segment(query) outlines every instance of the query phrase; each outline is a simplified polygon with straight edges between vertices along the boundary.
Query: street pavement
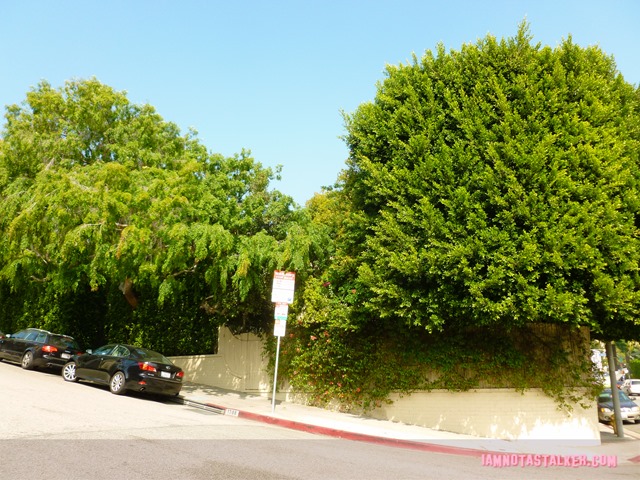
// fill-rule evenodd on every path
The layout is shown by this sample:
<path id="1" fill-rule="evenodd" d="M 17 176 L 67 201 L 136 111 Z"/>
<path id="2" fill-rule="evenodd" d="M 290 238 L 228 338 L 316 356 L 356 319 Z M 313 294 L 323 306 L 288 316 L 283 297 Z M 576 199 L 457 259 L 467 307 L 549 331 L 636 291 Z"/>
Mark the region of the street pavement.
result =
<path id="1" fill-rule="evenodd" d="M 347 413 L 276 400 L 274 405 L 270 397 L 244 393 L 186 382 L 177 401 L 186 405 L 222 414 L 257 421 L 320 435 L 446 454 L 480 457 L 489 454 L 505 454 L 583 456 L 616 456 L 618 464 L 631 463 L 640 465 L 640 434 L 626 430 L 624 439 L 615 435 L 611 427 L 600 423 L 601 443 L 575 440 L 499 440 L 454 433 L 390 421 L 385 421 Z"/>

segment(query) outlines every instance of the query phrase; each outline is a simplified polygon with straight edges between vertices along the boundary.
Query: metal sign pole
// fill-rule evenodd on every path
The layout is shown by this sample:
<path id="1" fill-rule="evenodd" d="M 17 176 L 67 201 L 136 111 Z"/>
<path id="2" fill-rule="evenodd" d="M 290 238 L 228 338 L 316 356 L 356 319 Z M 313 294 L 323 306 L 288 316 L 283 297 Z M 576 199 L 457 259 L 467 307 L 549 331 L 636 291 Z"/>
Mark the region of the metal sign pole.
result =
<path id="1" fill-rule="evenodd" d="M 295 273 L 275 270 L 272 291 L 272 302 L 275 303 L 275 310 L 274 315 L 275 319 L 274 330 L 274 335 L 277 336 L 277 347 L 275 363 L 273 392 L 272 405 L 272 413 L 275 412 L 275 407 L 277 387 L 277 381 L 279 356 L 281 337 L 285 335 L 288 310 L 288 305 L 293 302 L 295 283 Z"/>
<path id="2" fill-rule="evenodd" d="M 281 337 L 279 335 L 277 338 L 277 348 L 275 364 L 274 381 L 273 391 L 272 404 L 272 413 L 275 412 L 276 392 L 277 379 L 278 367 L 279 355 L 280 345 L 280 341 Z"/>

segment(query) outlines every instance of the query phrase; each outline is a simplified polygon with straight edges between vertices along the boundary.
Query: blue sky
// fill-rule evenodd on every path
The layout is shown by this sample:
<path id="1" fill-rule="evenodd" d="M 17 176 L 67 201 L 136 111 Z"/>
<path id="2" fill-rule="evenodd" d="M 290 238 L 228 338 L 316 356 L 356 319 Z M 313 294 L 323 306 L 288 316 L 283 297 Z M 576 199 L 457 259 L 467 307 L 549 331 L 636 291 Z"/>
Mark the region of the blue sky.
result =
<path id="1" fill-rule="evenodd" d="M 345 134 L 342 112 L 352 113 L 361 103 L 372 100 L 387 64 L 409 63 L 414 52 L 419 56 L 441 43 L 449 50 L 491 34 L 499 38 L 516 35 L 518 24 L 526 18 L 535 43 L 555 46 L 570 34 L 576 44 L 597 45 L 615 58 L 618 68 L 628 82 L 640 85 L 640 1 L 636 0 L 499 0 L 421 0 L 308 0 L 304 1 L 180 0 L 55 0 L 0 0 L 0 105 L 22 103 L 27 92 L 44 79 L 57 88 L 69 79 L 95 78 L 119 91 L 126 91 L 131 102 L 152 104 L 166 120 L 176 123 L 185 133 L 192 126 L 209 150 L 229 157 L 247 148 L 263 166 L 283 165 L 282 180 L 271 185 L 302 205 L 323 187 L 334 183 L 349 154 L 341 136 Z"/>

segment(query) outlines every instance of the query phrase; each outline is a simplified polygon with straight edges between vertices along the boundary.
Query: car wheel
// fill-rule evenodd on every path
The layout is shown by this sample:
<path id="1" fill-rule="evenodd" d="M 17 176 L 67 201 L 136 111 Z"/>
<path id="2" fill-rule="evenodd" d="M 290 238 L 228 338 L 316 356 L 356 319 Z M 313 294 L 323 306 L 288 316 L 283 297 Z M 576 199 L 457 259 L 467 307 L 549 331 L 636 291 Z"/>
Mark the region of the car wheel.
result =
<path id="1" fill-rule="evenodd" d="M 30 351 L 26 351 L 28 352 L 25 352 L 22 358 L 21 365 L 23 369 L 29 370 L 33 369 L 33 353 Z"/>
<path id="2" fill-rule="evenodd" d="M 62 375 L 65 381 L 72 382 L 77 382 L 78 380 L 77 376 L 76 375 L 76 366 L 75 362 L 70 362 L 66 364 L 65 364 L 62 370 Z"/>
<path id="3" fill-rule="evenodd" d="M 123 372 L 118 371 L 112 375 L 109 386 L 111 393 L 118 395 L 125 393 L 125 376 Z"/>

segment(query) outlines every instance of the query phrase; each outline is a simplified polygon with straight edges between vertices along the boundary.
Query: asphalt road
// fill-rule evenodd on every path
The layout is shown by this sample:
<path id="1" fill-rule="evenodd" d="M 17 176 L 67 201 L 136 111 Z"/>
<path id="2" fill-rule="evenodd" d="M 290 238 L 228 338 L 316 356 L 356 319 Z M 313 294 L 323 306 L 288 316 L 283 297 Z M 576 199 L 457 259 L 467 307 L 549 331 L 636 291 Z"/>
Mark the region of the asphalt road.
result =
<path id="1" fill-rule="evenodd" d="M 0 370 L 0 479 L 28 478 L 53 480 L 150 479 L 156 480 L 279 479 L 339 480 L 344 479 L 532 479 L 584 479 L 633 478 L 638 466 L 624 465 L 612 469 L 584 467 L 578 468 L 557 467 L 543 468 L 495 468 L 483 466 L 478 458 L 431 453 L 325 437 L 209 412 L 169 401 L 140 395 L 114 396 L 105 388 L 82 383 L 74 384 L 64 382 L 58 374 L 23 370 L 19 366 L 1 362 Z"/>

